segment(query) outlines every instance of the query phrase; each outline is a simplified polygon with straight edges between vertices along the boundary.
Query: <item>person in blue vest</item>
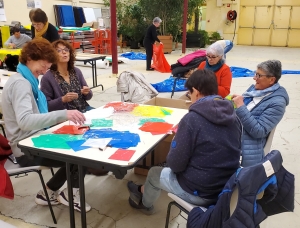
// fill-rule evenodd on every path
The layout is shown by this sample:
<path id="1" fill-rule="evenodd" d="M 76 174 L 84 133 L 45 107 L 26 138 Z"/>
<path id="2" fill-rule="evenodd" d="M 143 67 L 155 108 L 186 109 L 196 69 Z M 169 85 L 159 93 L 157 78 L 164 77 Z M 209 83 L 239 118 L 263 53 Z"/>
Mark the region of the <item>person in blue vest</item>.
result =
<path id="1" fill-rule="evenodd" d="M 203 206 L 208 206 L 216 202 L 218 195 L 222 190 L 227 181 L 239 166 L 241 143 L 242 126 L 235 113 L 232 103 L 218 95 L 218 86 L 215 74 L 211 70 L 203 69 L 194 72 L 187 80 L 185 86 L 189 91 L 192 103 L 187 114 L 183 117 L 178 126 L 177 132 L 171 144 L 171 147 L 167 157 L 167 167 L 152 167 L 149 171 L 146 181 L 144 185 L 138 185 L 130 181 L 127 186 L 130 194 L 129 201 L 130 206 L 146 214 L 154 214 L 154 209 L 153 204 L 159 197 L 162 190 L 172 193 L 186 201 L 193 204 Z"/>
<path id="2" fill-rule="evenodd" d="M 269 134 L 272 130 L 281 120 L 285 112 L 286 107 L 289 103 L 289 97 L 286 90 L 278 82 L 281 77 L 282 68 L 280 60 L 268 60 L 257 65 L 257 69 L 254 76 L 255 85 L 251 85 L 246 92 L 241 95 L 233 94 L 232 99 L 236 107 L 236 112 L 242 123 L 244 131 L 242 141 L 242 166 L 250 166 L 259 163 L 264 155 L 264 148 Z"/>

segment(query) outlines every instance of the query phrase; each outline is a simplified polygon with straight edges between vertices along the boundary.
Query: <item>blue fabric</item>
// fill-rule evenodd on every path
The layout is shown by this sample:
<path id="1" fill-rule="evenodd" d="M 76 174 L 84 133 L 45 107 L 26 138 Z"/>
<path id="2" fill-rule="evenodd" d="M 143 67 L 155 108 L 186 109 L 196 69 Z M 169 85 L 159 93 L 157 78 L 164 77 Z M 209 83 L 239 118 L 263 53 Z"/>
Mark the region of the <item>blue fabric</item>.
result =
<path id="1" fill-rule="evenodd" d="M 210 65 L 207 59 L 206 60 L 205 69 L 212 70 L 210 71 L 216 72 L 223 66 L 224 62 L 224 61 L 222 58 L 217 64 L 213 65 Z"/>
<path id="2" fill-rule="evenodd" d="M 263 158 L 264 152 L 264 147 L 268 136 L 272 129 L 279 123 L 283 116 L 285 112 L 286 107 L 289 102 L 289 97 L 285 89 L 280 86 L 279 88 L 269 95 L 265 97 L 250 111 L 247 109 L 246 104 L 236 109 L 236 114 L 240 119 L 244 130 L 242 138 L 242 166 L 245 167 L 250 166 L 256 164 Z M 247 92 L 253 91 L 255 88 L 254 84 L 248 88 Z"/>
<path id="3" fill-rule="evenodd" d="M 153 84 L 150 84 L 159 92 L 172 92 L 173 86 L 174 86 L 174 82 L 175 78 L 171 76 L 171 77 L 161 82 Z M 186 79 L 181 79 L 181 78 L 176 81 L 175 90 L 173 91 L 187 91 L 187 88 L 183 85 L 185 85 Z"/>
<path id="4" fill-rule="evenodd" d="M 63 16 L 61 18 L 62 22 L 61 26 L 63 26 L 68 27 L 66 26 L 75 27 L 76 25 L 74 15 L 73 8 L 72 6 L 64 5 L 59 5 L 60 10 L 61 14 L 59 15 Z"/>
<path id="5" fill-rule="evenodd" d="M 109 129 L 91 129 L 84 134 L 82 137 L 86 139 L 91 138 L 112 138 L 112 139 L 109 144 L 109 146 L 118 148 L 127 149 L 130 147 L 136 147 L 140 141 L 140 138 L 138 134 L 129 132 L 130 131 L 119 131 L 108 128 Z"/>
<path id="6" fill-rule="evenodd" d="M 19 72 L 23 77 L 29 81 L 32 87 L 33 94 L 35 98 L 40 113 L 47 113 L 48 111 L 48 107 L 46 98 L 42 91 L 38 88 L 39 82 L 37 78 L 35 78 L 35 77 L 27 66 L 22 64 L 23 63 L 19 63 L 17 67 L 17 72 Z"/>
<path id="7" fill-rule="evenodd" d="M 146 54 L 142 53 L 131 52 L 128 52 L 121 54 L 121 56 L 132 60 L 146 60 Z"/>

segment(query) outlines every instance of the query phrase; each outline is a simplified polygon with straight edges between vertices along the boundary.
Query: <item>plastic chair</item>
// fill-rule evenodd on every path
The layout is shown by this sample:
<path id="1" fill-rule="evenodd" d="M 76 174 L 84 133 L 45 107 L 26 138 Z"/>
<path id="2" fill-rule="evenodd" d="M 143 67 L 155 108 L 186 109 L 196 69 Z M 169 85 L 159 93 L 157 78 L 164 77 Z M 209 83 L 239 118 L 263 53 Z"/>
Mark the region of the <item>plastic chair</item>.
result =
<path id="1" fill-rule="evenodd" d="M 270 151 L 270 150 L 272 143 L 276 128 L 276 125 L 269 134 L 265 145 L 264 148 L 264 156 L 268 154 Z"/>
<path id="2" fill-rule="evenodd" d="M 40 166 L 21 167 L 20 165 L 16 164 L 15 164 L 10 160 L 8 159 L 5 164 L 5 166 L 4 166 L 9 176 L 17 176 L 17 177 L 22 174 L 27 177 L 27 173 L 31 172 L 35 172 L 39 175 L 42 186 L 47 199 L 49 208 L 51 213 L 52 218 L 54 223 L 57 224 L 57 223 L 50 201 L 46 188 L 46 187 L 42 174 L 42 170 L 49 169 L 48 167 Z M 50 168 L 53 176 L 54 173 L 52 168 Z"/>
<path id="3" fill-rule="evenodd" d="M 169 226 L 169 221 L 171 208 L 173 205 L 179 208 L 181 214 L 181 211 L 185 212 L 187 215 L 194 207 L 198 207 L 203 210 L 204 213 L 207 209 L 207 208 L 191 204 L 187 202 L 175 195 L 171 193 L 168 193 L 168 196 L 174 201 L 171 201 L 168 205 L 167 214 L 166 219 L 165 228 L 168 228 Z M 230 204 L 230 214 L 231 216 L 236 207 L 238 200 L 238 189 L 236 188 L 233 192 L 231 197 Z"/>

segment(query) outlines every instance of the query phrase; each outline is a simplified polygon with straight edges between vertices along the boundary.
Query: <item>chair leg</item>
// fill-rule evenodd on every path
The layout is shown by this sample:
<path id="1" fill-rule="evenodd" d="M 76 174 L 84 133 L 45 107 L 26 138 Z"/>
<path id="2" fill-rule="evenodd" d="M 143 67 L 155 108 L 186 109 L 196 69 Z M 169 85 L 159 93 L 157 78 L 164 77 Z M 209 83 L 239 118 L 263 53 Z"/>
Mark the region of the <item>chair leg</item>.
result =
<path id="1" fill-rule="evenodd" d="M 1 123 L 0 126 L 0 127 L 2 131 L 5 138 L 6 138 L 6 135 L 4 127 Z"/>
<path id="2" fill-rule="evenodd" d="M 54 171 L 52 167 L 50 168 L 52 175 L 53 177 L 54 175 Z"/>
<path id="3" fill-rule="evenodd" d="M 172 205 L 174 205 L 180 209 L 180 214 L 182 210 L 184 212 L 187 214 L 189 213 L 186 209 L 176 202 L 174 201 L 173 201 L 169 203 L 168 206 L 166 218 L 165 228 L 168 228 L 169 226 L 169 222 L 171 209 Z"/>
<path id="4" fill-rule="evenodd" d="M 48 204 L 51 214 L 54 224 L 58 224 L 57 223 L 53 210 L 52 206 L 50 202 L 49 196 L 47 191 L 46 186 L 44 182 L 43 176 L 42 175 L 41 170 L 37 170 L 36 172 L 37 172 L 40 178 L 44 192 L 48 202 Z"/>

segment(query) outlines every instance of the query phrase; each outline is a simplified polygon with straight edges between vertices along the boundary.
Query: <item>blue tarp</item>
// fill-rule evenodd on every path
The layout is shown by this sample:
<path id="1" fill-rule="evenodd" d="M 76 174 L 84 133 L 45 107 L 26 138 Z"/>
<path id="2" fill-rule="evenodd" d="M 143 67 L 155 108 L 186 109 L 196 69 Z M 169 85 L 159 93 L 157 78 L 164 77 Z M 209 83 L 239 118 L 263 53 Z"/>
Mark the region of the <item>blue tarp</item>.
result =
<path id="1" fill-rule="evenodd" d="M 123 57 L 133 60 L 146 60 L 146 54 L 142 53 L 131 52 L 127 52 L 123 54 L 120 55 Z"/>
<path id="2" fill-rule="evenodd" d="M 232 71 L 232 76 L 233 78 L 240 77 L 253 77 L 255 71 L 252 71 L 246 68 L 236 67 L 232 66 L 231 68 L 230 66 L 231 73 Z M 300 74 L 300 71 L 288 70 L 282 70 L 282 74 Z"/>
<path id="3" fill-rule="evenodd" d="M 159 92 L 171 92 L 173 88 L 175 78 L 171 76 L 171 77 L 161 82 L 153 84 L 150 84 Z M 184 91 L 188 90 L 184 87 L 186 80 L 187 79 L 179 79 L 178 81 L 177 79 L 175 90 L 173 91 Z"/>

